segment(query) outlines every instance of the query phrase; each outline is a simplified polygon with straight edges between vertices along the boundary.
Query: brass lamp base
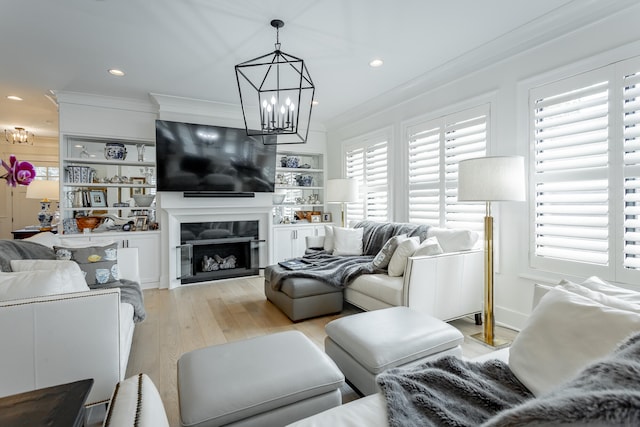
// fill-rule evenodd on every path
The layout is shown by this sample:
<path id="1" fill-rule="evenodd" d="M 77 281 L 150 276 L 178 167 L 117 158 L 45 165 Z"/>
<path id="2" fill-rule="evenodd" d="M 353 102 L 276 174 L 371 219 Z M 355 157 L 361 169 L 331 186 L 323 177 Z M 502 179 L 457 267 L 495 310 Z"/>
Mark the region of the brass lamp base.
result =
<path id="1" fill-rule="evenodd" d="M 484 332 L 473 334 L 468 337 L 483 345 L 497 350 L 502 348 L 507 347 L 511 344 L 511 340 L 498 336 L 495 333 L 492 341 L 486 338 Z"/>

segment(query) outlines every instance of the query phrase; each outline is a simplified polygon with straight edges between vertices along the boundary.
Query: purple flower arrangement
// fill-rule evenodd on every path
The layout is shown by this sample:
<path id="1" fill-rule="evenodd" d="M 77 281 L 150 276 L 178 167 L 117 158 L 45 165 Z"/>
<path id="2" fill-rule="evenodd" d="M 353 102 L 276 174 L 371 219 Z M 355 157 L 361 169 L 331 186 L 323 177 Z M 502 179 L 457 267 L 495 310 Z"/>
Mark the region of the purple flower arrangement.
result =
<path id="1" fill-rule="evenodd" d="M 36 176 L 35 168 L 32 164 L 26 161 L 18 161 L 15 155 L 10 155 L 9 164 L 7 164 L 4 160 L 0 160 L 2 165 L 6 170 L 8 172 L 0 177 L 6 180 L 8 185 L 15 187 L 18 185 L 28 186 Z"/>

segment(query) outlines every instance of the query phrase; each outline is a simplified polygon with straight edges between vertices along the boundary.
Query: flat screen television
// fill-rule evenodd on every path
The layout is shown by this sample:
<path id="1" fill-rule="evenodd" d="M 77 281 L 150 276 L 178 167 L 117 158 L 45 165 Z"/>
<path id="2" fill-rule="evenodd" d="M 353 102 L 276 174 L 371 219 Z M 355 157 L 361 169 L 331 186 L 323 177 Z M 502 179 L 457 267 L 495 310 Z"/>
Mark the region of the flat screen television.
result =
<path id="1" fill-rule="evenodd" d="M 196 193 L 236 193 L 273 192 L 275 184 L 276 146 L 274 140 L 272 145 L 264 144 L 261 137 L 247 136 L 245 129 L 156 120 L 156 140 L 157 190 Z"/>

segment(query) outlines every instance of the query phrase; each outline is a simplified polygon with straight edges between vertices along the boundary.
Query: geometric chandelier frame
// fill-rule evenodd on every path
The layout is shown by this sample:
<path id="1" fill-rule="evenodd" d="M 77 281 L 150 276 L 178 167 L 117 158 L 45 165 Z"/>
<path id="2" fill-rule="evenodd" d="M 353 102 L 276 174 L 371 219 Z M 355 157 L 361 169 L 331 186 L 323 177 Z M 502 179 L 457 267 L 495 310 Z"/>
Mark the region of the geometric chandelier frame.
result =
<path id="1" fill-rule="evenodd" d="M 249 136 L 262 136 L 263 144 L 298 144 L 307 142 L 315 92 L 315 87 L 307 68 L 303 60 L 280 50 L 279 31 L 284 25 L 283 21 L 276 19 L 271 21 L 271 26 L 276 29 L 275 51 L 241 63 L 235 66 L 236 76 L 245 127 Z M 264 138 L 274 135 L 278 138 Z"/>

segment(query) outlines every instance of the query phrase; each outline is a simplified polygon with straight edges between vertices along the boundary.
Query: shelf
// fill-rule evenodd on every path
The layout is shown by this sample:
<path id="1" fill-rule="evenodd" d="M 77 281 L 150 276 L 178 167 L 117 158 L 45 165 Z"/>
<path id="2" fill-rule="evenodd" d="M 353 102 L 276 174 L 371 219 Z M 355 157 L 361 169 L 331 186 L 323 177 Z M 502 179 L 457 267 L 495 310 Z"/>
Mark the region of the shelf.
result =
<path id="1" fill-rule="evenodd" d="M 307 168 L 292 168 L 280 167 L 276 167 L 276 172 L 280 172 L 299 173 L 303 172 L 312 173 L 320 173 L 325 172 L 321 169 Z"/>
<path id="2" fill-rule="evenodd" d="M 65 158 L 66 166 L 72 166 L 75 164 L 82 164 L 93 165 L 97 164 L 101 165 L 124 166 L 130 166 L 137 167 L 135 166 L 146 167 L 154 167 L 156 166 L 155 162 L 151 162 L 147 161 L 142 162 L 135 160 L 111 160 L 95 158 Z"/>
<path id="3" fill-rule="evenodd" d="M 137 211 L 146 210 L 156 210 L 156 207 L 141 207 L 133 206 L 135 207 L 128 206 L 130 207 L 70 207 L 62 207 L 59 209 L 62 214 L 62 212 L 85 211 L 106 211 L 113 212 L 123 210 L 139 210 Z"/>
<path id="4" fill-rule="evenodd" d="M 64 182 L 62 186 L 69 187 L 75 187 L 98 188 L 106 188 L 104 187 L 111 188 L 155 188 L 155 186 L 151 184 L 143 184 L 121 183 L 68 183 Z"/>
<path id="5" fill-rule="evenodd" d="M 325 187 L 305 186 L 292 186 L 286 185 L 276 184 L 274 189 L 295 190 L 323 190 L 324 188 Z"/>
<path id="6" fill-rule="evenodd" d="M 317 206 L 321 206 L 325 205 L 321 202 L 316 203 L 312 204 L 307 203 L 301 204 L 293 203 L 289 203 L 273 204 L 273 207 L 300 207 Z"/>

